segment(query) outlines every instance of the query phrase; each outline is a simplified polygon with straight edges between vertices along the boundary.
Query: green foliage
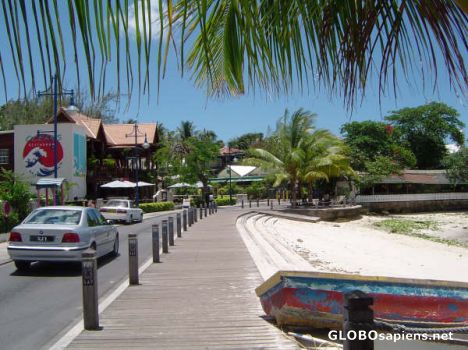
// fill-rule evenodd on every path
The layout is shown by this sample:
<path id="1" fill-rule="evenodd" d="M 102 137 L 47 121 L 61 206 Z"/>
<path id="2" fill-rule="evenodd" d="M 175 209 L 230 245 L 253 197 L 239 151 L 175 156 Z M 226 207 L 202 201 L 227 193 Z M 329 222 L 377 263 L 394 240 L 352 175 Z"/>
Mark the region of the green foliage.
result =
<path id="1" fill-rule="evenodd" d="M 249 148 L 253 147 L 257 148 L 262 147 L 263 137 L 263 133 L 247 133 L 240 136 L 229 141 L 229 147 L 235 148 L 243 150 L 247 150 Z"/>
<path id="2" fill-rule="evenodd" d="M 456 185 L 460 183 L 468 183 L 468 148 L 464 147 L 458 151 L 454 153 L 447 155 L 442 161 L 442 165 L 446 168 L 447 175 L 453 185 Z"/>
<path id="3" fill-rule="evenodd" d="M 104 166 L 111 169 L 116 167 L 116 160 L 112 158 L 105 158 L 102 160 L 103 166 Z"/>
<path id="4" fill-rule="evenodd" d="M 380 159 L 384 158 L 393 163 L 395 167 L 400 169 L 407 168 L 411 168 L 416 164 L 416 160 L 408 146 L 401 142 L 399 130 L 383 122 L 371 121 L 363 121 L 361 122 L 353 122 L 344 124 L 341 129 L 341 133 L 344 137 L 344 141 L 348 147 L 348 152 L 352 168 L 358 171 L 368 171 L 368 167 L 373 167 L 372 163 Z"/>
<path id="5" fill-rule="evenodd" d="M 235 205 L 236 203 L 236 199 L 234 198 L 232 198 L 231 202 L 229 196 L 218 196 L 215 200 L 215 201 L 218 206 L 222 206 Z"/>
<path id="6" fill-rule="evenodd" d="M 262 182 L 254 182 L 245 188 L 245 191 L 250 199 L 257 199 L 266 198 L 267 196 L 267 189 L 264 183 Z"/>
<path id="7" fill-rule="evenodd" d="M 4 169 L 0 169 L 0 199 L 5 200 L 9 202 L 13 210 L 16 214 L 19 221 L 23 220 L 29 213 L 29 200 L 32 198 L 28 183 L 24 181 L 18 176 L 12 172 Z"/>
<path id="8" fill-rule="evenodd" d="M 400 234 L 409 236 L 428 240 L 439 243 L 456 246 L 468 247 L 468 244 L 463 242 L 442 238 L 424 233 L 419 232 L 423 230 L 428 230 L 437 231 L 439 228 L 439 224 L 434 221 L 421 221 L 402 219 L 387 219 L 374 223 L 374 226 L 378 227 L 395 234 Z"/>
<path id="9" fill-rule="evenodd" d="M 455 109 L 450 107 L 443 103 L 432 102 L 428 104 L 412 108 L 405 108 L 395 111 L 384 119 L 391 122 L 400 132 L 402 141 L 408 144 L 410 149 L 416 157 L 418 169 L 437 169 L 442 167 L 442 159 L 448 154 L 445 144 L 447 139 L 453 140 L 457 145 L 461 146 L 464 142 L 462 128 L 464 127 L 464 123 L 458 119 L 459 114 Z"/>
<path id="10" fill-rule="evenodd" d="M 229 195 L 230 189 L 229 183 L 226 184 L 218 188 L 218 192 L 216 192 L 220 195 Z M 242 193 L 242 188 L 236 183 L 232 183 L 231 186 L 231 194 L 234 195 L 239 194 L 237 193 Z"/>
<path id="11" fill-rule="evenodd" d="M 392 159 L 388 157 L 382 156 L 378 156 L 372 161 L 367 161 L 365 164 L 364 174 L 359 178 L 359 182 L 361 183 L 363 187 L 369 187 L 376 183 L 380 182 L 384 178 L 392 174 L 399 174 L 401 171 L 401 165 L 396 162 Z"/>
<path id="12" fill-rule="evenodd" d="M 157 202 L 153 203 L 144 203 L 139 205 L 139 206 L 143 211 L 145 213 L 173 210 L 174 208 L 174 203 L 172 202 Z"/>
<path id="13" fill-rule="evenodd" d="M 13 130 L 14 125 L 33 124 L 43 124 L 49 119 L 52 114 L 53 109 L 52 104 L 52 100 L 48 97 L 43 99 L 29 99 L 17 101 L 10 101 L 0 107 L 0 130 Z"/>

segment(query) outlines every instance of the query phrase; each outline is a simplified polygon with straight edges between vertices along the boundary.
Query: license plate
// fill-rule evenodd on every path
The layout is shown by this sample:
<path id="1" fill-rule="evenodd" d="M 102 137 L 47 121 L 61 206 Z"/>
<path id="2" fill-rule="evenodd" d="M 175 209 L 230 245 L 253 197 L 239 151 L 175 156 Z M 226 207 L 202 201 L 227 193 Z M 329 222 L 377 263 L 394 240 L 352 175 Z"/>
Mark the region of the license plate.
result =
<path id="1" fill-rule="evenodd" d="M 31 236 L 30 237 L 30 241 L 37 242 L 53 242 L 54 240 L 54 236 L 49 236 L 37 235 L 33 235 Z"/>

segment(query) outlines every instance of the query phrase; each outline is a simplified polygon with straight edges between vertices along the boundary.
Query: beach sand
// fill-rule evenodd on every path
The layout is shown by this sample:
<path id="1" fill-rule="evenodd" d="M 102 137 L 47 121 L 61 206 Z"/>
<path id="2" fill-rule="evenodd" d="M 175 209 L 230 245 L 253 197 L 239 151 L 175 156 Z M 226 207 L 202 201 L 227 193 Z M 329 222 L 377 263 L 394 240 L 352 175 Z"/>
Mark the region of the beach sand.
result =
<path id="1" fill-rule="evenodd" d="M 310 270 L 325 272 L 338 272 L 356 274 L 459 281 L 468 282 L 468 248 L 435 242 L 425 239 L 389 233 L 372 225 L 378 221 L 395 217 L 426 221 L 430 220 L 439 223 L 439 229 L 435 231 L 420 231 L 439 237 L 458 240 L 460 242 L 468 242 L 468 217 L 466 213 L 432 213 L 427 214 L 388 216 L 364 216 L 358 220 L 343 222 L 325 222 L 309 223 L 257 216 L 250 219 L 256 222 L 250 227 L 261 227 L 261 234 L 270 239 L 272 246 L 277 245 L 287 249 L 290 253 L 299 255 L 310 264 Z M 294 263 L 287 268 L 295 269 Z M 281 269 L 285 269 L 284 263 Z"/>

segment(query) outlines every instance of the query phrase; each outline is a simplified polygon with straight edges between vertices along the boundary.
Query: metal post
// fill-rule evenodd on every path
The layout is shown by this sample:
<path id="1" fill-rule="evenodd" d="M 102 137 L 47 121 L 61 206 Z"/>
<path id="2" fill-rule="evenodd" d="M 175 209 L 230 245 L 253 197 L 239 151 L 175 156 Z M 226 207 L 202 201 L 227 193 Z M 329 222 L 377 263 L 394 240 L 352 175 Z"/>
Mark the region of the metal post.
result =
<path id="1" fill-rule="evenodd" d="M 352 291 L 354 292 L 345 293 L 344 298 L 344 302 L 343 315 L 344 319 L 343 326 L 343 334 L 346 339 L 343 344 L 343 350 L 374 350 L 374 345 L 373 341 L 366 336 L 363 340 L 358 337 L 354 337 L 354 334 L 364 334 L 368 335 L 370 330 L 372 330 L 373 318 L 373 311 L 370 307 L 373 303 L 373 298 L 360 291 Z M 353 339 L 348 339 L 347 334 L 353 334 Z"/>
<path id="2" fill-rule="evenodd" d="M 168 221 L 166 220 L 162 220 L 162 249 L 163 253 L 167 253 L 169 252 L 168 237 Z"/>
<path id="3" fill-rule="evenodd" d="M 154 224 L 153 226 L 152 224 L 152 244 L 153 262 L 155 263 L 159 263 L 160 261 L 160 251 L 159 253 L 160 247 L 160 240 L 159 242 L 160 237 L 159 230 L 159 226 L 158 224 Z"/>
<path id="4" fill-rule="evenodd" d="M 132 233 L 128 235 L 128 242 L 129 264 L 129 284 L 132 285 L 138 285 L 139 283 L 138 266 L 138 244 L 137 235 Z"/>
<path id="5" fill-rule="evenodd" d="M 199 214 L 200 217 L 200 221 L 203 217 L 202 203 L 201 205 L 200 203 L 199 207 L 200 215 Z"/>
<path id="6" fill-rule="evenodd" d="M 241 203 L 241 207 L 243 210 L 244 206 L 244 201 L 242 198 Z"/>
<path id="7" fill-rule="evenodd" d="M 180 238 L 182 237 L 181 230 L 181 213 L 177 213 L 176 215 L 177 229 L 177 237 Z"/>
<path id="8" fill-rule="evenodd" d="M 98 297 L 98 288 L 97 269 L 96 252 L 92 249 L 88 249 L 82 253 L 82 266 L 83 312 L 84 328 L 87 330 L 95 330 L 99 329 Z"/>
<path id="9" fill-rule="evenodd" d="M 187 231 L 187 210 L 183 210 L 183 216 L 182 214 L 183 224 L 183 230 L 186 231 Z"/>
<path id="10" fill-rule="evenodd" d="M 167 219 L 169 219 L 168 223 L 169 229 L 169 244 L 170 246 L 174 246 L 174 220 L 172 216 L 171 216 Z"/>
<path id="11" fill-rule="evenodd" d="M 58 178 L 58 127 L 57 123 L 58 101 L 58 83 L 57 74 L 55 74 L 53 78 L 54 83 L 53 102 L 54 124 L 54 178 Z"/>

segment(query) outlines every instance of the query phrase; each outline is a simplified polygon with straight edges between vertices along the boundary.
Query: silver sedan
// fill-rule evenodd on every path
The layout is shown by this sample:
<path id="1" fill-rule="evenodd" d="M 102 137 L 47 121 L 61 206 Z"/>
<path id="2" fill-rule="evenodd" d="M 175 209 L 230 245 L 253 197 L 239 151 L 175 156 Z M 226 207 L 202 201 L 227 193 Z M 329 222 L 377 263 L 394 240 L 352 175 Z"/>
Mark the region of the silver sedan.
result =
<path id="1" fill-rule="evenodd" d="M 119 244 L 119 237 L 117 229 L 94 208 L 63 206 L 53 206 L 35 209 L 20 225 L 13 228 L 10 234 L 8 245 L 8 253 L 18 269 L 23 270 L 29 268 L 31 261 L 81 261 L 82 252 L 89 248 L 95 249 L 98 257 L 111 253 L 118 256 Z"/>

